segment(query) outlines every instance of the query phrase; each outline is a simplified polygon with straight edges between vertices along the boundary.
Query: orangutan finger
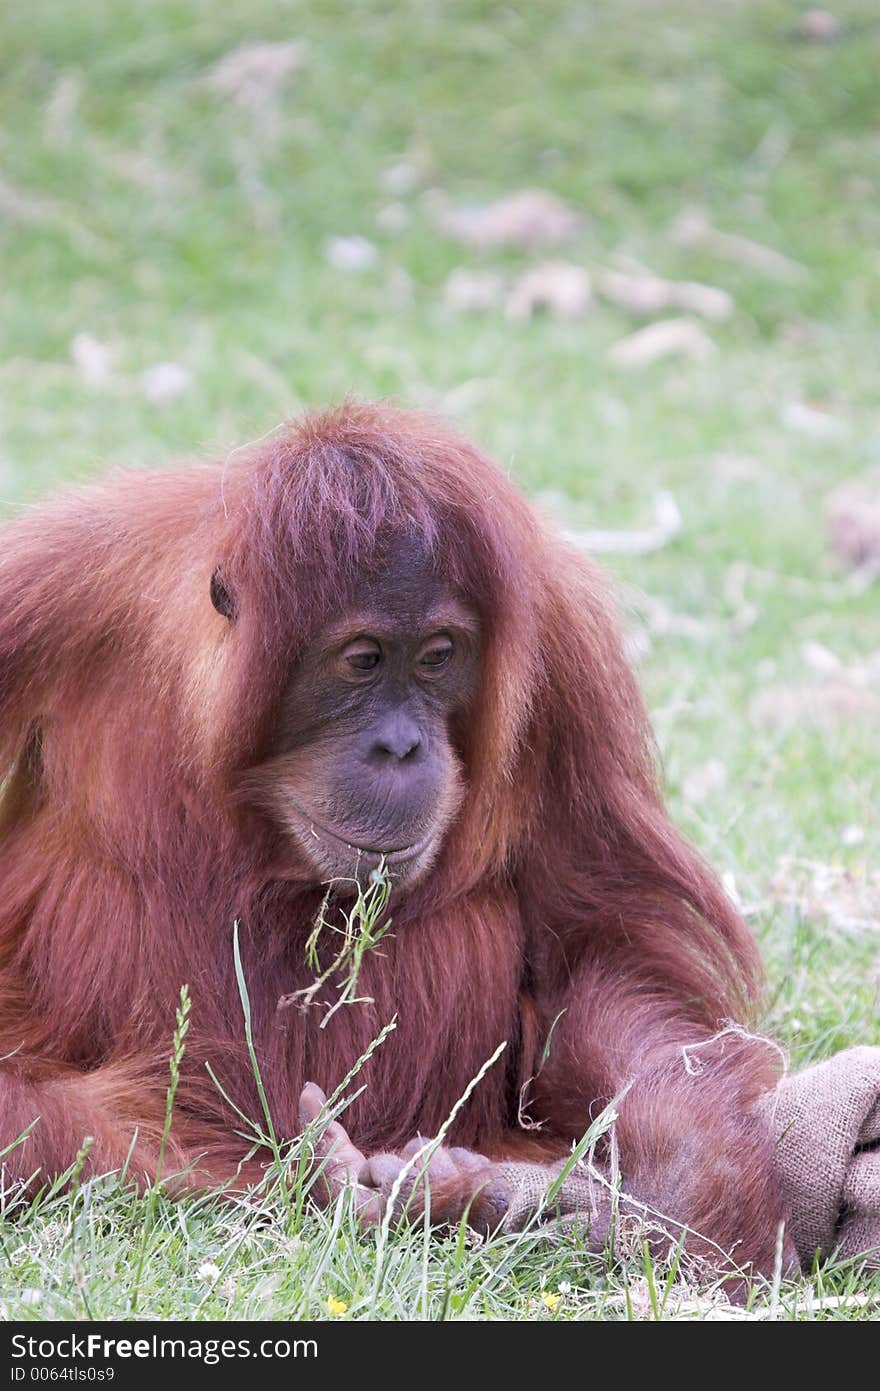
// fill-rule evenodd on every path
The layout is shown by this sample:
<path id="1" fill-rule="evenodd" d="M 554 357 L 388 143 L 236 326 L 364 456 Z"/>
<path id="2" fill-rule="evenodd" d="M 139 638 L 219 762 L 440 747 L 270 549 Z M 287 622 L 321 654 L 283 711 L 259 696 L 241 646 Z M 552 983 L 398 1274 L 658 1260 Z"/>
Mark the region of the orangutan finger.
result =
<path id="1" fill-rule="evenodd" d="M 407 1160 L 417 1153 L 418 1151 L 431 1143 L 430 1138 L 421 1135 L 417 1135 L 405 1145 L 400 1152 L 402 1159 Z"/>
<path id="2" fill-rule="evenodd" d="M 330 1191 L 326 1196 L 336 1196 L 343 1186 L 358 1187 L 358 1175 L 365 1162 L 365 1156 L 353 1143 L 343 1125 L 337 1120 L 332 1120 L 316 1135 L 313 1143 L 315 1158 L 321 1166 L 321 1177 Z M 322 1090 L 313 1083 L 307 1083 L 300 1096 L 299 1111 L 300 1124 L 305 1128 L 316 1123 L 326 1104 L 326 1097 Z M 371 1206 L 373 1196 L 364 1191 L 363 1206 Z"/>
<path id="3" fill-rule="evenodd" d="M 477 1152 L 459 1147 L 451 1147 L 447 1152 L 459 1173 L 475 1174 L 491 1165 L 491 1161 Z"/>
<path id="4" fill-rule="evenodd" d="M 358 1174 L 358 1179 L 360 1183 L 387 1193 L 393 1185 L 403 1169 L 405 1162 L 402 1157 L 392 1153 L 380 1152 L 367 1159 Z"/>

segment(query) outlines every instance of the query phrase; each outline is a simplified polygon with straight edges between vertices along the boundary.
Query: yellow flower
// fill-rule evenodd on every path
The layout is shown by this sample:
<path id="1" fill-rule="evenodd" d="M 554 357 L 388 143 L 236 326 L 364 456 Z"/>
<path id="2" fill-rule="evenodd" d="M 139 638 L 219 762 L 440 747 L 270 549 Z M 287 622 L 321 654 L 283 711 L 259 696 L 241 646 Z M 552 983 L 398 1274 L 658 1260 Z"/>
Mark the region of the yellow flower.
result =
<path id="1" fill-rule="evenodd" d="M 555 1312 L 562 1299 L 562 1295 L 544 1291 L 541 1297 L 545 1305 L 551 1312 Z"/>
<path id="2" fill-rule="evenodd" d="M 330 1314 L 335 1317 L 341 1316 L 347 1312 L 348 1308 L 348 1304 L 342 1300 L 338 1299 L 331 1295 L 327 1299 L 327 1307 Z"/>

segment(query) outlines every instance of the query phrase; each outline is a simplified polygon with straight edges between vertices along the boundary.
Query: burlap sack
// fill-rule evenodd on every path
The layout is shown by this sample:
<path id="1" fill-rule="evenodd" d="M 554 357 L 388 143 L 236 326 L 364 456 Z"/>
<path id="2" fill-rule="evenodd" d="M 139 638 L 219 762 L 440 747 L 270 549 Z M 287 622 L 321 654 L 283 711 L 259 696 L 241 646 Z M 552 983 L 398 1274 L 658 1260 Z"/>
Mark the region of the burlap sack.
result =
<path id="1" fill-rule="evenodd" d="M 607 1228 L 606 1212 L 611 1196 L 610 1191 L 589 1176 L 581 1164 L 569 1174 L 552 1200 L 546 1201 L 549 1186 L 564 1166 L 564 1162 L 550 1167 L 537 1163 L 510 1161 L 496 1165 L 510 1196 L 502 1232 L 521 1231 L 547 1202 L 540 1214 L 542 1222 L 557 1221 L 569 1217 L 582 1219 L 589 1250 L 600 1250 L 602 1239 Z M 595 1226 L 602 1230 L 593 1232 Z"/>
<path id="2" fill-rule="evenodd" d="M 857 1257 L 873 1268 L 880 1268 L 880 1047 L 857 1047 L 782 1080 L 770 1103 L 778 1139 L 774 1160 L 790 1209 L 790 1233 L 804 1269 L 809 1269 L 817 1252 L 822 1256 Z M 574 1220 L 583 1225 L 589 1249 L 601 1250 L 607 1233 L 611 1202 L 609 1188 L 580 1165 L 567 1178 L 553 1200 L 540 1215 L 541 1222 Z M 503 1230 L 519 1231 L 536 1215 L 548 1190 L 548 1169 L 542 1165 L 512 1162 L 500 1166 L 511 1197 Z M 549 1180 L 560 1172 L 562 1165 L 555 1165 Z"/>
<path id="3" fill-rule="evenodd" d="M 792 1236 L 802 1263 L 808 1269 L 817 1251 L 823 1256 L 864 1257 L 871 1268 L 880 1268 L 880 1047 L 857 1047 L 838 1054 L 824 1062 L 785 1078 L 776 1091 L 775 1124 L 778 1140 L 774 1159 L 789 1202 Z"/>

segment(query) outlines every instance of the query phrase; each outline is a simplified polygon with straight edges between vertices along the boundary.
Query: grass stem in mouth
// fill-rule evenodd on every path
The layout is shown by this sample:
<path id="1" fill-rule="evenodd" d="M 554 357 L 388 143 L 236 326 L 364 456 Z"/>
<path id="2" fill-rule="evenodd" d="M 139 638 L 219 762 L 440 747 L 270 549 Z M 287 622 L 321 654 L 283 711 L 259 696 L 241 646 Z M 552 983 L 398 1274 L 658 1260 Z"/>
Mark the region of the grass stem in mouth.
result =
<path id="1" fill-rule="evenodd" d="M 372 1002 L 370 997 L 358 996 L 356 992 L 361 967 L 366 953 L 375 948 L 391 927 L 391 917 L 384 917 L 391 891 L 391 882 L 385 870 L 385 862 L 382 856 L 377 867 L 371 871 L 365 887 L 355 878 L 358 893 L 350 909 L 335 904 L 342 924 L 333 924 L 327 919 L 334 884 L 350 881 L 331 880 L 306 945 L 306 961 L 315 974 L 315 979 L 309 986 L 284 996 L 279 1000 L 277 1008 L 282 1009 L 294 1005 L 305 1010 L 315 1002 L 323 986 L 334 976 L 340 975 L 337 999 L 327 1006 L 321 1027 L 325 1027 L 336 1011 L 344 1005 Z M 329 964 L 322 969 L 318 948 L 320 939 L 328 932 L 341 936 L 341 946 Z"/>

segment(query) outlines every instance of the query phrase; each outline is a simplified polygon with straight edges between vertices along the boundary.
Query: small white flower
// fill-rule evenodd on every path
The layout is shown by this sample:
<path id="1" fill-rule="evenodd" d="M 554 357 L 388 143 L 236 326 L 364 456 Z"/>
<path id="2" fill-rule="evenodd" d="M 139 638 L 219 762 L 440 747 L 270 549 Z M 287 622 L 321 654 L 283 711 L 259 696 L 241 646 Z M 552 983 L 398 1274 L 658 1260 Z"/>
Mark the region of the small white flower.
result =
<path id="1" fill-rule="evenodd" d="M 192 375 L 187 368 L 173 361 L 158 363 L 142 372 L 140 379 L 142 391 L 147 400 L 155 405 L 166 405 L 176 400 L 192 386 Z"/>
<path id="2" fill-rule="evenodd" d="M 560 1281 L 557 1287 L 560 1294 L 567 1295 L 571 1292 L 571 1283 L 568 1281 Z"/>
<path id="3" fill-rule="evenodd" d="M 324 249 L 325 258 L 332 268 L 338 271 L 348 273 L 362 273 L 374 267 L 379 259 L 376 247 L 363 236 L 332 236 L 325 244 Z"/>
<path id="4" fill-rule="evenodd" d="M 69 348 L 72 361 L 84 383 L 91 387 L 102 387 L 112 378 L 115 355 L 113 348 L 87 332 L 83 331 L 76 334 L 71 340 Z"/>
<path id="5" fill-rule="evenodd" d="M 20 1298 L 23 1305 L 29 1307 L 34 1307 L 39 1305 L 42 1301 L 43 1296 L 40 1290 L 33 1288 L 28 1288 L 23 1290 Z"/>
<path id="6" fill-rule="evenodd" d="M 218 1278 L 220 1274 L 220 1270 L 216 1263 L 207 1259 L 199 1265 L 197 1272 L 198 1278 L 206 1282 L 214 1283 Z"/>

